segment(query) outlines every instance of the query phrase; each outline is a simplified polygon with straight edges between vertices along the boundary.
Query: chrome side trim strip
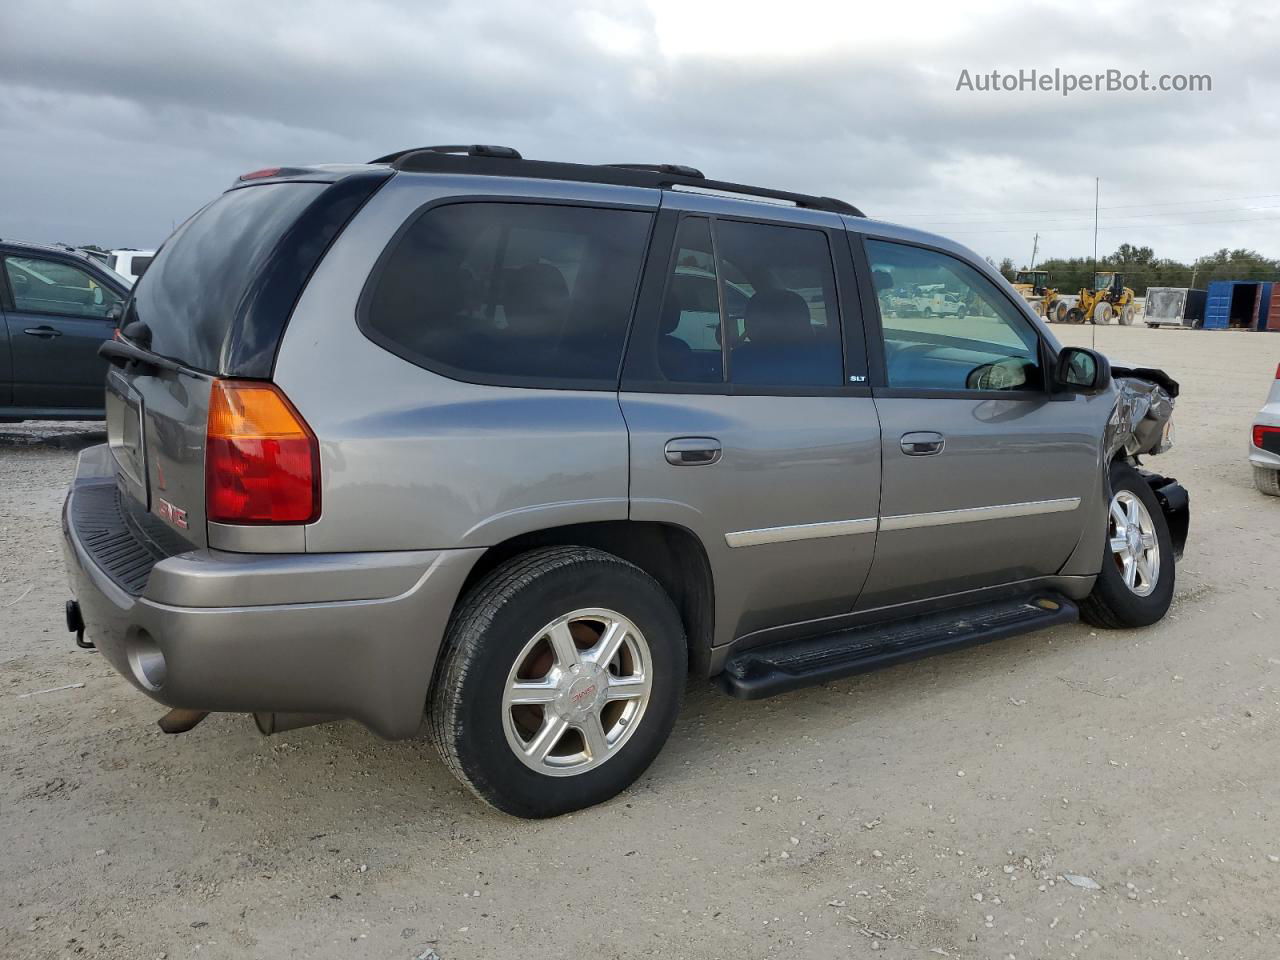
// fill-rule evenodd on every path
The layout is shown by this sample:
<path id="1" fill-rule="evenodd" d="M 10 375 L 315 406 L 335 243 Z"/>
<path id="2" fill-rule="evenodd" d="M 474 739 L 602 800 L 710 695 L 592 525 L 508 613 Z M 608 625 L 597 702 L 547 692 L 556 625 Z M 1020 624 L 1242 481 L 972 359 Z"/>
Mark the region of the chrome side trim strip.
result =
<path id="1" fill-rule="evenodd" d="M 887 532 L 938 526 L 1012 518 L 1071 511 L 1077 509 L 1082 499 L 1078 497 L 1009 504 L 882 517 L 880 523 L 880 530 Z"/>
<path id="2" fill-rule="evenodd" d="M 872 533 L 877 530 L 877 518 L 868 518 L 775 527 L 725 533 L 725 539 L 729 547 L 734 548 L 812 539 Z"/>

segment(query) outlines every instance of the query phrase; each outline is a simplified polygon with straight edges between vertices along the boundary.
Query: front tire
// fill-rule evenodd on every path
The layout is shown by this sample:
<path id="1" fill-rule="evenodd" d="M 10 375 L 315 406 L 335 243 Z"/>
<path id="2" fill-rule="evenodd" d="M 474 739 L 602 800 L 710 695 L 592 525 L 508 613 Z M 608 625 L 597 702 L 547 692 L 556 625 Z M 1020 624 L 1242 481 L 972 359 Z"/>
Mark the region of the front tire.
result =
<path id="1" fill-rule="evenodd" d="M 580 547 L 546 547 L 527 552 L 495 568 L 468 592 L 451 621 L 428 707 L 429 730 L 443 760 L 459 780 L 487 803 L 516 817 L 539 818 L 555 816 L 606 801 L 633 783 L 657 755 L 673 728 L 682 701 L 687 671 L 687 646 L 679 614 L 661 586 L 638 567 L 602 551 Z"/>
<path id="2" fill-rule="evenodd" d="M 1081 616 L 1087 623 L 1104 628 L 1127 628 L 1147 626 L 1163 619 L 1171 604 L 1175 583 L 1174 549 L 1166 518 L 1154 493 L 1138 471 L 1126 463 L 1117 461 L 1110 468 L 1110 498 L 1103 549 L 1103 562 L 1092 592 L 1080 605 Z"/>

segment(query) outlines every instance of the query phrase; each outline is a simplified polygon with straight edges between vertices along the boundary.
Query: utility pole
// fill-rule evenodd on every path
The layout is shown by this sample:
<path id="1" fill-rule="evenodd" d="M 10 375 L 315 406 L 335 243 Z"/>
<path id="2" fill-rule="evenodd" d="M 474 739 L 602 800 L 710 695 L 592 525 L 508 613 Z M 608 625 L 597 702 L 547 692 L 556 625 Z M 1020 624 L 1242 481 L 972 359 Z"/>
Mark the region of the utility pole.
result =
<path id="1" fill-rule="evenodd" d="M 1034 237 L 1033 246 L 1033 251 L 1029 270 L 1034 270 L 1037 261 L 1038 245 L 1038 233 L 1036 233 Z"/>
<path id="2" fill-rule="evenodd" d="M 1093 276 L 1090 280 L 1089 289 L 1094 289 L 1097 271 L 1097 249 L 1099 226 L 1100 177 L 1095 177 L 1095 221 L 1092 266 Z M 1091 330 L 1091 346 L 1096 348 L 1096 324 L 1090 316 Z"/>

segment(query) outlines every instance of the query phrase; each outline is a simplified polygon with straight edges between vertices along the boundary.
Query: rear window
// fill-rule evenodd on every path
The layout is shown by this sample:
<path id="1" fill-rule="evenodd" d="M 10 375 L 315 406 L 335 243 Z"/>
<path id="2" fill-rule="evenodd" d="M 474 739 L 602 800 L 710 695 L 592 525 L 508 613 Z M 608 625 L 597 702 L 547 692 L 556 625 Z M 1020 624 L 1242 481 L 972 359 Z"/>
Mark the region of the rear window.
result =
<path id="1" fill-rule="evenodd" d="M 456 379 L 516 385 L 589 388 L 614 387 L 651 221 L 650 213 L 626 210 L 523 203 L 477 202 L 442 205 L 423 212 L 394 242 L 365 294 L 360 325 L 368 337 L 406 360 Z"/>
<path id="2" fill-rule="evenodd" d="M 202 371 L 219 372 L 225 366 L 231 335 L 242 300 L 284 233 L 328 184 L 303 182 L 260 185 L 228 191 L 188 220 L 166 242 L 135 287 L 123 326 L 137 319 L 146 323 L 152 333 L 151 350 Z M 136 258 L 135 269 L 147 258 Z"/>

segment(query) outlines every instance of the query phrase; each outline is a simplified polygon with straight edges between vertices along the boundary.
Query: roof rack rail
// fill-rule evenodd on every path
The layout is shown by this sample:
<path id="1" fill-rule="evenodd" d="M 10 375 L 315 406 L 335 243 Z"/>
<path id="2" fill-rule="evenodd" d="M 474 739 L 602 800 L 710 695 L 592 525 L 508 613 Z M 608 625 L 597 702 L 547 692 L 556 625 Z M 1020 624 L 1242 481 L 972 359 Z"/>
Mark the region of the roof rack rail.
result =
<path id="1" fill-rule="evenodd" d="M 411 148 L 385 155 L 369 162 L 376 164 L 385 163 L 394 165 L 399 159 L 415 153 L 424 152 L 443 154 L 459 154 L 471 157 L 491 157 L 515 160 L 523 159 L 521 154 L 513 148 L 499 145 L 473 144 L 475 145 L 441 145 Z"/>
<path id="2" fill-rule="evenodd" d="M 671 164 L 653 165 L 630 164 L 596 165 L 550 161 L 526 160 L 513 148 L 475 145 L 468 147 L 428 147 L 399 151 L 371 162 L 390 164 L 396 171 L 516 177 L 653 188 L 688 187 L 694 190 L 762 198 L 793 204 L 798 207 L 863 217 L 862 210 L 842 200 L 709 179 L 694 168 Z"/>
<path id="3" fill-rule="evenodd" d="M 701 179 L 706 179 L 704 173 L 700 170 L 691 166 L 679 164 L 651 164 L 629 163 L 613 163 L 605 166 L 621 169 L 628 169 L 680 175 L 686 177 Z"/>

